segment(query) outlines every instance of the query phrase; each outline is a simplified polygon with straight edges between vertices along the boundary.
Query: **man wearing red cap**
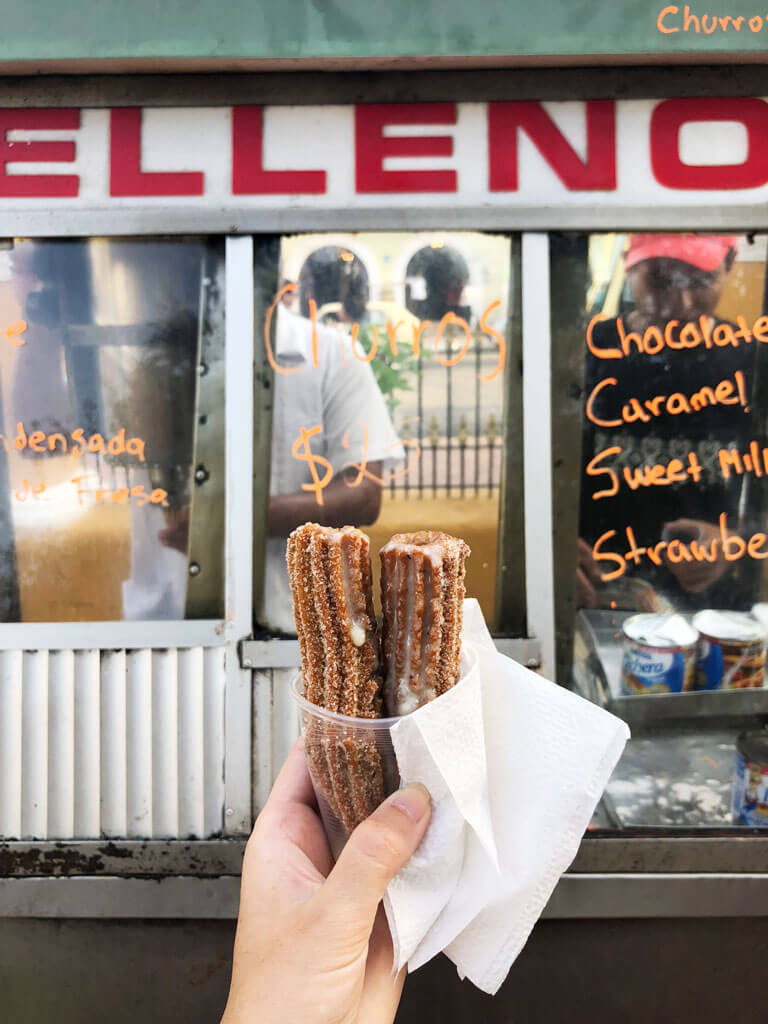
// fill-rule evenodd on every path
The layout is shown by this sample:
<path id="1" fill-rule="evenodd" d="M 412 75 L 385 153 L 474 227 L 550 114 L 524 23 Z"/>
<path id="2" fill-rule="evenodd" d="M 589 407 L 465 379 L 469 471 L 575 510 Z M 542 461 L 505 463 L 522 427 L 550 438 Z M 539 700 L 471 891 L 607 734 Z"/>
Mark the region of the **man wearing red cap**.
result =
<path id="1" fill-rule="evenodd" d="M 625 255 L 626 284 L 620 318 L 593 322 L 585 375 L 585 398 L 595 395 L 584 423 L 578 582 L 579 605 L 598 606 L 606 595 L 599 578 L 617 563 L 594 561 L 594 543 L 610 529 L 616 532 L 601 549 L 622 553 L 627 547 L 626 526 L 631 526 L 638 546 L 656 545 L 662 540 L 697 541 L 708 548 L 720 535 L 719 516 L 727 512 L 729 529 L 737 529 L 743 481 L 736 477 L 726 481 L 718 468 L 719 449 L 746 445 L 755 434 L 746 404 L 708 404 L 684 414 L 672 415 L 654 398 L 679 392 L 687 396 L 741 374 L 745 395 L 751 396 L 756 343 L 704 344 L 721 324 L 728 337 L 737 329 L 714 314 L 734 261 L 739 238 L 728 236 L 646 234 L 630 236 Z M 653 565 L 653 560 L 627 561 L 627 570 L 648 583 L 640 602 L 651 608 L 659 593 L 681 610 L 716 605 L 730 608 L 749 605 L 748 567 L 724 561 L 719 543 L 717 559 Z M 632 490 L 623 474 L 680 460 L 685 466 L 692 451 L 701 474 Z M 642 352 L 635 343 L 621 345 L 629 333 L 654 341 Z M 622 411 L 634 397 L 645 415 L 624 418 Z M 616 494 L 595 498 L 611 478 L 621 482 Z M 594 472 L 610 468 L 617 475 L 613 478 Z M 630 602 L 642 591 L 635 587 Z M 701 335 L 701 344 L 689 343 Z"/>
<path id="2" fill-rule="evenodd" d="M 663 327 L 675 318 L 683 324 L 695 321 L 702 315 L 712 317 L 721 296 L 727 275 L 733 264 L 738 238 L 727 236 L 673 235 L 649 234 L 630 236 L 624 263 L 628 283 L 635 301 L 635 309 L 626 316 L 626 323 L 630 330 L 642 332 L 652 325 Z"/>

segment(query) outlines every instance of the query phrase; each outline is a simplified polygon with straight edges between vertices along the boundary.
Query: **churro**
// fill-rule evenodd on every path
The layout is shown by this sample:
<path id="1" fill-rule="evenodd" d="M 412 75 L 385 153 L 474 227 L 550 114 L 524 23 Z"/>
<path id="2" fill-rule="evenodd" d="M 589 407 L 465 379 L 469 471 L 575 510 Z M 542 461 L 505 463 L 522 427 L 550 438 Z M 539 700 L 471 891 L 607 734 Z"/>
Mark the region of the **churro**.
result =
<path id="1" fill-rule="evenodd" d="M 307 522 L 288 537 L 287 560 L 301 660 L 305 699 L 325 709 L 351 718 L 378 718 L 381 713 L 381 678 L 379 674 L 379 648 L 373 606 L 369 538 L 354 527 L 334 529 Z M 381 759 L 374 743 L 361 740 L 339 723 L 318 717 L 309 722 L 305 732 L 305 749 L 316 783 L 336 818 L 341 821 L 348 834 L 375 809 L 385 796 Z"/>
<path id="2" fill-rule="evenodd" d="M 463 540 L 437 531 L 422 531 L 415 533 L 394 535 L 380 552 L 383 626 L 384 698 L 387 715 L 397 716 L 409 713 L 451 688 L 459 679 L 460 636 L 462 625 L 462 604 L 465 593 L 465 560 L 471 550 Z"/>
<path id="3" fill-rule="evenodd" d="M 381 710 L 378 644 L 373 606 L 369 540 L 361 530 L 347 526 L 337 529 L 306 523 L 292 532 L 287 543 L 287 561 L 292 593 L 306 699 L 328 710 L 351 717 L 378 718 Z"/>

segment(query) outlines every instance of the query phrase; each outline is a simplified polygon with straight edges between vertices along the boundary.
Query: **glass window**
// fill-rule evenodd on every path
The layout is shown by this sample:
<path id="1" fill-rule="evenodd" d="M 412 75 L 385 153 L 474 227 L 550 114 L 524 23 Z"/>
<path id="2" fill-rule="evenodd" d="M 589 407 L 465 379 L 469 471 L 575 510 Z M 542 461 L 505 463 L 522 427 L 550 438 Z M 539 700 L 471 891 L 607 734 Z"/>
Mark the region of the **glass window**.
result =
<path id="1" fill-rule="evenodd" d="M 756 766 L 760 763 L 759 714 L 765 712 L 767 515 L 768 441 L 766 434 L 767 393 L 766 239 L 760 236 L 659 233 L 552 237 L 554 359 L 561 366 L 560 388 L 571 382 L 565 403 L 554 402 L 554 436 L 569 464 L 564 480 L 578 480 L 578 488 L 560 487 L 554 514 L 562 511 L 558 633 L 561 658 L 579 687 L 629 720 L 634 736 L 607 792 L 615 823 L 626 826 L 722 826 L 747 823 L 731 802 L 745 732 L 757 730 Z M 768 793 L 760 782 L 758 797 L 768 825 Z"/>
<path id="2" fill-rule="evenodd" d="M 474 232 L 374 232 L 354 234 L 309 234 L 281 238 L 279 291 L 269 315 L 272 331 L 269 356 L 274 372 L 270 502 L 262 625 L 287 633 L 294 632 L 291 602 L 284 565 L 286 535 L 306 520 L 364 526 L 372 538 L 374 573 L 378 573 L 377 551 L 393 533 L 431 528 L 463 536 L 473 549 L 468 565 L 468 591 L 479 599 L 489 623 L 494 621 L 499 553 L 499 518 L 510 310 L 511 238 Z"/>
<path id="3" fill-rule="evenodd" d="M 199 240 L 16 240 L 0 251 L 0 423 L 0 530 L 3 621 L 25 622 L 216 617 L 223 615 L 222 588 L 224 463 L 223 380 L 223 246 Z"/>

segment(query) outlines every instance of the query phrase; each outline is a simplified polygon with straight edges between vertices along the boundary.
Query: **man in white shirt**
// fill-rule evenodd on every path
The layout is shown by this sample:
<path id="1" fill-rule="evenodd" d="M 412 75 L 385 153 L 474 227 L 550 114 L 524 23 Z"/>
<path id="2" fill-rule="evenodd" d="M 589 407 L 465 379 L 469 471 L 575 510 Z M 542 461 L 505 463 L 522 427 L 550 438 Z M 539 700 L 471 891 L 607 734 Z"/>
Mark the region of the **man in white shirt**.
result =
<path id="1" fill-rule="evenodd" d="M 372 524 L 379 515 L 382 489 L 380 481 L 387 468 L 405 457 L 378 386 L 361 347 L 353 351 L 351 338 L 335 329 L 317 325 L 314 347 L 311 321 L 292 313 L 279 303 L 277 312 L 269 515 L 264 594 L 258 617 L 260 624 L 276 632 L 295 633 L 291 595 L 285 562 L 286 536 L 297 526 L 309 520 L 332 526 Z M 322 488 L 317 487 L 307 453 L 322 460 L 315 463 L 316 478 L 327 483 Z"/>

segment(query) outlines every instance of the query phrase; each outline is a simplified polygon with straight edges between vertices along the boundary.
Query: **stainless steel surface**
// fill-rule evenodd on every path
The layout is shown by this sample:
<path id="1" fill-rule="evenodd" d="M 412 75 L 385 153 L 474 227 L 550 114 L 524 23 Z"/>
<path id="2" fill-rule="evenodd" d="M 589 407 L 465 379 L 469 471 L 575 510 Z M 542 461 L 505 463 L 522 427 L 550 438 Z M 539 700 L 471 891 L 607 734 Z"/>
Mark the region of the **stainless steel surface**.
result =
<path id="1" fill-rule="evenodd" d="M 768 915 L 768 877 L 764 874 L 679 874 L 632 875 L 626 874 L 566 874 L 559 882 L 542 916 L 546 919 L 581 918 L 653 918 L 762 917 Z"/>
<path id="2" fill-rule="evenodd" d="M 148 880 L 131 878 L 99 877 L 0 879 L 0 917 L 148 919 L 188 918 L 195 919 L 230 919 L 236 917 L 239 901 L 240 878 L 236 876 L 223 876 L 216 878 L 198 878 L 182 876 Z"/>
<path id="3" fill-rule="evenodd" d="M 543 921 L 536 927 L 499 994 L 490 998 L 459 978 L 453 963 L 441 956 L 408 977 L 397 1017 L 398 1024 L 558 1024 L 639 1024 L 676 1022 L 754 1024 L 760 1011 L 752 979 L 763 977 L 767 924 L 764 918 Z M 103 1024 L 107 1008 L 109 1024 L 211 1024 L 221 1019 L 229 987 L 234 931 L 234 921 L 57 920 L 24 918 L 0 920 L 0 983 L 2 987 L 4 1020 L 16 1024 Z M 649 950 L 658 952 L 649 983 Z"/>
<path id="4" fill-rule="evenodd" d="M 639 729 L 671 721 L 684 719 L 688 721 L 734 718 L 768 714 L 768 689 L 754 688 L 745 690 L 696 692 L 676 694 L 662 694 L 630 696 L 620 696 L 611 702 L 611 710 L 628 722 L 631 728 Z"/>
<path id="5" fill-rule="evenodd" d="M 236 917 L 239 901 L 239 878 L 233 875 L 216 878 L 171 877 L 151 880 L 113 877 L 0 879 L 0 917 L 149 919 L 230 919 Z M 768 876 L 761 874 L 678 874 L 644 875 L 618 874 L 567 874 L 560 880 L 542 916 L 544 920 L 569 919 L 755 917 L 768 916 Z"/>
<path id="6" fill-rule="evenodd" d="M 705 720 L 714 721 L 768 714 L 768 689 L 760 688 L 726 691 L 696 691 L 674 694 L 623 695 L 620 691 L 621 670 L 623 653 L 623 638 L 622 627 L 625 620 L 634 613 L 629 611 L 581 610 L 577 613 L 577 630 L 596 654 L 608 692 L 607 706 L 636 730 L 677 721 Z M 593 660 L 592 664 L 596 672 L 599 666 Z"/>
<path id="7" fill-rule="evenodd" d="M 569 874 L 633 873 L 650 875 L 675 873 L 756 874 L 765 873 L 768 862 L 768 835 L 745 834 L 746 830 L 733 828 L 725 830 L 714 836 L 670 835 L 668 829 L 664 834 L 630 835 L 614 833 L 610 836 L 599 836 L 589 832 L 582 842 L 578 853 L 568 870 Z"/>
<path id="8" fill-rule="evenodd" d="M 606 793 L 623 826 L 666 827 L 689 828 L 731 826 L 730 799 L 736 732 L 710 729 L 694 732 L 669 729 L 652 736 L 632 737 L 608 784 Z"/>
<path id="9" fill-rule="evenodd" d="M 700 829 L 731 828 L 730 801 L 736 737 L 748 724 L 757 725 L 758 715 L 768 713 L 768 690 L 705 692 L 627 696 L 619 695 L 623 646 L 622 624 L 631 612 L 600 610 L 580 610 L 576 618 L 573 677 L 578 691 L 625 719 L 634 733 L 604 792 L 603 806 L 618 828 Z"/>
<path id="10" fill-rule="evenodd" d="M 197 363 L 195 389 L 192 470 L 193 481 L 190 486 L 189 529 L 185 618 L 212 617 L 221 609 L 224 590 L 224 554 L 225 510 L 227 497 L 225 462 L 225 418 L 226 414 L 224 322 L 225 269 L 223 261 L 212 251 L 202 256 Z"/>

